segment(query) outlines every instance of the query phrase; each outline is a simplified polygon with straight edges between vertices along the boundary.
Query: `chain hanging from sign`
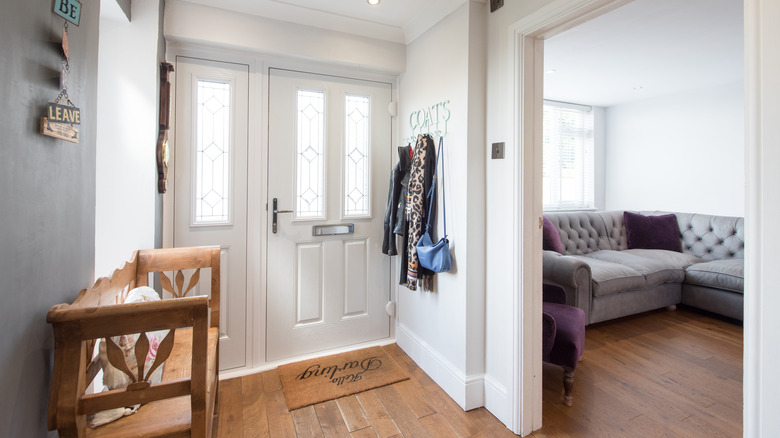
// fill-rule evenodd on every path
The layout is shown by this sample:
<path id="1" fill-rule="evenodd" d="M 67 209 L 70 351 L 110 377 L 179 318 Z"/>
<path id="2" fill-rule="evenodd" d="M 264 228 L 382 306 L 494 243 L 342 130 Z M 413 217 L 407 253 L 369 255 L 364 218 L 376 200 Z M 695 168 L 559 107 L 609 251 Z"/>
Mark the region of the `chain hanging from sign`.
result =
<path id="1" fill-rule="evenodd" d="M 74 0 L 54 0 L 54 10 L 56 14 L 65 18 L 62 34 L 62 55 L 60 79 L 60 92 L 55 101 L 48 104 L 46 116 L 42 117 L 40 123 L 40 133 L 52 137 L 75 143 L 79 143 L 79 130 L 75 127 L 81 123 L 80 109 L 72 102 L 68 95 L 68 82 L 70 71 L 69 63 L 70 59 L 68 35 L 68 23 L 70 22 L 78 26 L 80 19 L 81 6 L 79 2 Z"/>

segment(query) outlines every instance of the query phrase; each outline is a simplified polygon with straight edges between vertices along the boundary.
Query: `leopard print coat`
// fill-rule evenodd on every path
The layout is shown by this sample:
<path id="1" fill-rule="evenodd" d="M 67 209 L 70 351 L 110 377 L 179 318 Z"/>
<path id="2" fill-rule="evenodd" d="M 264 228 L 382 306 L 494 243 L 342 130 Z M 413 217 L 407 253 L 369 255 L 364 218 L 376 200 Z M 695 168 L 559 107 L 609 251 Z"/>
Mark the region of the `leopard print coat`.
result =
<path id="1" fill-rule="evenodd" d="M 434 141 L 430 135 L 419 135 L 414 150 L 411 172 L 406 203 L 407 227 L 407 287 L 411 290 L 417 290 L 418 281 L 424 290 L 428 291 L 432 290 L 434 273 L 420 266 L 417 251 L 417 243 L 424 232 L 428 213 L 428 200 L 426 196 L 431 186 L 436 163 Z M 431 200 L 434 206 L 431 215 L 435 219 L 436 191 L 435 189 Z"/>

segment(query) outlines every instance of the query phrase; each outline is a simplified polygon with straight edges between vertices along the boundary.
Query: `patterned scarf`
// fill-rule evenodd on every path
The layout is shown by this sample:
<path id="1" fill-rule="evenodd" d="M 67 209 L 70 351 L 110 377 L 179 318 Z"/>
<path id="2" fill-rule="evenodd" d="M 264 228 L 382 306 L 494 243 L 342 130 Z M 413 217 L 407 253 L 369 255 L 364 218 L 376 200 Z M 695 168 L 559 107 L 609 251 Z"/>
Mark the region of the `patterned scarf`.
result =
<path id="1" fill-rule="evenodd" d="M 425 173 L 434 171 L 425 167 L 429 154 L 435 164 L 435 145 L 433 139 L 428 135 L 419 135 L 414 148 L 412 166 L 406 203 L 408 249 L 407 286 L 410 290 L 416 290 L 418 279 L 425 291 L 432 291 L 433 275 L 425 270 L 420 269 L 417 251 L 417 244 L 424 231 L 427 213 L 425 206 L 426 189 L 425 184 Z"/>

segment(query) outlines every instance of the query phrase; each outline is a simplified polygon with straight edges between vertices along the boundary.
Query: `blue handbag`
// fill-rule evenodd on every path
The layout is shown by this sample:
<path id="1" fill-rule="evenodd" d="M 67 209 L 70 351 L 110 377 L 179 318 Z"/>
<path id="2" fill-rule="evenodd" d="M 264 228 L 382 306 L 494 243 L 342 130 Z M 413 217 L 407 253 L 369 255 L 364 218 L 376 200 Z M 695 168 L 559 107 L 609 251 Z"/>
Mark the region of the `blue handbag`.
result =
<path id="1" fill-rule="evenodd" d="M 433 181 L 426 197 L 429 204 L 429 208 L 425 233 L 420 238 L 417 244 L 417 252 L 420 266 L 437 273 L 446 272 L 451 269 L 451 255 L 449 249 L 449 242 L 447 238 L 446 225 L 446 198 L 445 198 L 443 177 L 444 169 L 444 160 L 442 152 L 443 142 L 443 138 L 440 138 L 437 160 L 437 168 L 439 159 L 441 160 L 442 174 L 442 209 L 444 229 L 444 236 L 438 242 L 434 244 L 429 234 L 431 223 L 431 215 L 433 202 L 432 195 L 437 183 L 437 169 L 434 169 Z"/>

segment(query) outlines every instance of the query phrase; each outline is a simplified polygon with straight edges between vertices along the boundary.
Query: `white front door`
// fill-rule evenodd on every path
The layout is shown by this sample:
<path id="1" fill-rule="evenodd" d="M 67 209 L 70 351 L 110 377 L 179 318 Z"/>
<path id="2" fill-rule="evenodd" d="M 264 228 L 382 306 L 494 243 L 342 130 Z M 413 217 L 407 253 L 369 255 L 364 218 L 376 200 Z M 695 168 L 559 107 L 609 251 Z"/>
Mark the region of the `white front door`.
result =
<path id="1" fill-rule="evenodd" d="M 246 366 L 246 352 L 247 192 L 248 92 L 248 66 L 178 56 L 175 68 L 176 80 L 176 103 L 174 202 L 174 247 L 213 245 L 221 246 L 220 370 Z M 202 277 L 199 284 L 207 288 L 211 279 Z"/>
<path id="2" fill-rule="evenodd" d="M 384 308 L 389 299 L 390 258 L 381 253 L 384 213 L 386 208 L 389 174 L 391 170 L 391 118 L 388 112 L 391 96 L 391 84 L 275 69 L 269 69 L 269 129 L 268 212 L 269 216 L 267 270 L 267 360 L 271 361 L 389 337 L 390 319 Z"/>

